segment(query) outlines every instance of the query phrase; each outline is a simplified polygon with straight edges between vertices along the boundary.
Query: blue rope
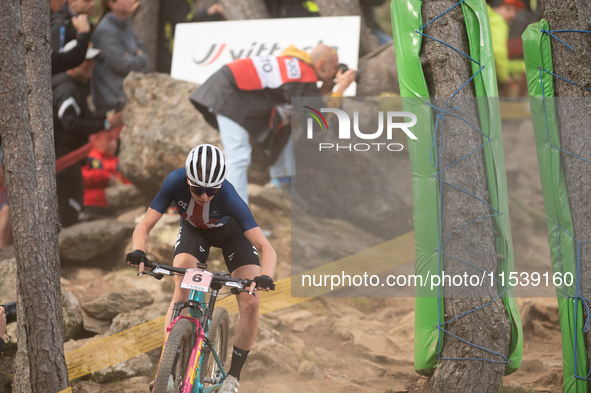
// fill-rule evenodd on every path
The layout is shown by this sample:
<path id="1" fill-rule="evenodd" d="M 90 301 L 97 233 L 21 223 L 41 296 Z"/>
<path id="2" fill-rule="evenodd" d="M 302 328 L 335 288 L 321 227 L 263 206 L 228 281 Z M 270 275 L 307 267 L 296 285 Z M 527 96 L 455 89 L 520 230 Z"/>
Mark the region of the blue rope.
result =
<path id="1" fill-rule="evenodd" d="M 591 91 L 591 89 L 587 88 L 569 80 L 561 76 L 555 74 L 545 69 L 543 69 L 543 71 L 561 79 L 569 83 L 582 88 L 586 90 Z"/>
<path id="2" fill-rule="evenodd" d="M 462 0 L 460 1 L 449 8 L 436 17 L 426 24 L 422 26 L 419 30 L 423 30 L 426 26 L 433 22 L 455 7 L 460 4 L 466 0 Z"/>
<path id="3" fill-rule="evenodd" d="M 544 33 L 548 34 L 554 38 L 558 41 L 562 43 L 568 47 L 570 51 L 571 49 L 572 51 L 572 46 L 569 45 L 565 42 L 561 40 L 555 36 L 549 31 L 548 31 L 545 29 L 541 29 L 541 32 Z"/>
<path id="4" fill-rule="evenodd" d="M 572 29 L 554 30 L 550 30 L 542 29 L 541 32 L 549 34 L 553 38 L 567 46 L 571 51 L 573 47 L 569 45 L 565 42 L 559 39 L 551 33 L 571 32 L 590 33 L 591 33 L 591 31 L 581 30 Z"/>
<path id="5" fill-rule="evenodd" d="M 421 32 L 417 29 L 416 28 L 415 33 L 422 35 L 426 37 L 434 40 L 452 49 L 468 58 L 474 62 L 479 65 L 482 65 L 477 61 L 475 60 L 471 57 L 463 52 L 452 46 L 440 40 L 433 37 L 427 35 Z"/>

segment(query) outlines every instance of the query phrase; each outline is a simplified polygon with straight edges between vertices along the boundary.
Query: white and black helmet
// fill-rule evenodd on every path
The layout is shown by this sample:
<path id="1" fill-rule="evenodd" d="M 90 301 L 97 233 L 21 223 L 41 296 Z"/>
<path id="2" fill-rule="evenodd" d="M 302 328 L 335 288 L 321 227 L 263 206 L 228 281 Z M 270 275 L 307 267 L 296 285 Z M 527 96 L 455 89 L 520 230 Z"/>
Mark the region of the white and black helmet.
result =
<path id="1" fill-rule="evenodd" d="M 186 158 L 186 173 L 189 180 L 196 185 L 208 188 L 220 188 L 227 175 L 227 167 L 226 158 L 222 152 L 215 146 L 208 144 L 204 144 L 194 147 Z"/>

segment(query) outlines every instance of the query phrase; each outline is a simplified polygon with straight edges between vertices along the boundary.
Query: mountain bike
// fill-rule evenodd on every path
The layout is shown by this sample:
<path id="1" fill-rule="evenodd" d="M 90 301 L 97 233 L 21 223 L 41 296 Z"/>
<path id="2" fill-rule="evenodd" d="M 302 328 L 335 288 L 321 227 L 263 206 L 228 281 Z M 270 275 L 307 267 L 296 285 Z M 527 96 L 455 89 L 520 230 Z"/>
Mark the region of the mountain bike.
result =
<path id="1" fill-rule="evenodd" d="M 226 272 L 208 272 L 205 265 L 200 264 L 194 269 L 184 269 L 147 261 L 145 267 L 152 268 L 145 272 L 158 279 L 162 279 L 164 275 L 171 276 L 176 274 L 184 276 L 180 287 L 191 290 L 188 302 L 175 302 L 170 324 L 167 328 L 168 337 L 164 345 L 152 393 L 211 393 L 221 388 L 226 376 L 225 367 L 228 347 L 229 315 L 224 308 L 214 308 L 221 287 L 225 286 L 231 288 L 231 293 L 236 295 L 242 292 L 249 292 L 247 288 L 252 284 L 253 280 L 233 278 Z M 189 307 L 189 316 L 180 316 L 181 311 Z M 209 304 L 205 297 L 209 292 Z M 275 288 L 273 283 L 271 290 Z"/>

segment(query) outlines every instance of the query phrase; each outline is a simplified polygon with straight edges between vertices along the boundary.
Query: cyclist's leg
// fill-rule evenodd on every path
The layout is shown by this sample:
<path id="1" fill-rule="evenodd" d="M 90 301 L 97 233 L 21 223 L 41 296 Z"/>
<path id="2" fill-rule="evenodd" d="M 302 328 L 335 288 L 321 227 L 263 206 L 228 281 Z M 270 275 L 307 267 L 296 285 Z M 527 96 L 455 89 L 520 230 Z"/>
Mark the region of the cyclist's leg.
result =
<path id="1" fill-rule="evenodd" d="M 252 279 L 260 274 L 260 265 L 257 252 L 239 227 L 235 222 L 230 222 L 225 229 L 222 236 L 218 236 L 216 243 L 221 241 L 222 253 L 229 271 L 233 277 Z M 237 296 L 240 315 L 236 328 L 234 339 L 234 344 L 231 367 L 228 373 L 238 379 L 240 378 L 240 372 L 248 354 L 254 342 L 258 328 L 259 314 L 258 315 L 259 306 L 258 295 L 254 296 L 244 293 Z"/>
<path id="2" fill-rule="evenodd" d="M 173 266 L 184 268 L 195 268 L 198 262 L 206 264 L 210 249 L 210 240 L 194 227 L 181 220 L 181 224 L 179 230 L 176 241 L 173 262 Z M 170 323 L 174 305 L 177 302 L 183 302 L 188 300 L 190 290 L 179 288 L 183 277 L 179 275 L 174 275 L 175 287 L 173 296 L 167 312 L 164 329 L 166 338 L 166 328 Z M 188 309 L 182 311 L 182 315 L 188 315 Z"/>

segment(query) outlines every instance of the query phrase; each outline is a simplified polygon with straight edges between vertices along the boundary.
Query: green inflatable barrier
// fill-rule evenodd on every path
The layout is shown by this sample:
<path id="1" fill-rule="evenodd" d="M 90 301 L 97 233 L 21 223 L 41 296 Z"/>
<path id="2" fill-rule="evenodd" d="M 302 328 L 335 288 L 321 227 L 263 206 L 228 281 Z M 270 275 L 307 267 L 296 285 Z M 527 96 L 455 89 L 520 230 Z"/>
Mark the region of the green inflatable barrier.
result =
<path id="1" fill-rule="evenodd" d="M 574 233 L 572 219 L 563 169 L 562 169 L 559 150 L 549 145 L 548 141 L 556 147 L 560 147 L 560 139 L 554 102 L 554 89 L 553 76 L 545 71 L 553 72 L 550 36 L 541 32 L 542 29 L 549 30 L 548 21 L 543 20 L 530 25 L 522 35 L 531 110 L 536 142 L 537 153 L 548 229 L 548 237 L 551 254 L 551 263 L 554 272 L 564 274 L 569 272 L 576 278 L 576 253 L 574 241 L 570 236 L 565 235 L 563 230 L 557 227 L 557 223 L 570 233 Z M 563 374 L 563 392 L 572 393 L 580 393 L 587 392 L 587 381 L 573 377 L 587 377 L 587 359 L 583 333 L 584 317 L 582 304 L 569 296 L 575 296 L 575 288 L 571 286 L 565 288 L 557 287 L 557 298 L 559 307 L 562 342 Z"/>
<path id="2" fill-rule="evenodd" d="M 431 145 L 434 133 L 434 124 L 431 109 L 425 105 L 425 98 L 430 96 L 424 76 L 419 57 L 423 37 L 414 30 L 423 27 L 420 0 L 392 0 L 391 7 L 394 41 L 401 93 L 405 110 L 430 120 L 417 123 L 412 129 L 419 140 L 408 140 L 413 176 L 413 212 L 416 255 L 415 270 L 425 278 L 428 272 L 438 272 L 438 242 L 439 190 L 438 179 L 431 177 L 434 170 L 430 162 Z M 490 204 L 503 214 L 493 217 L 493 224 L 499 235 L 495 238 L 496 252 L 506 257 L 499 262 L 499 272 L 503 271 L 506 278 L 514 269 L 513 250 L 508 213 L 508 203 L 499 107 L 498 100 L 490 99 L 478 99 L 478 105 L 481 131 L 494 139 L 483 148 L 485 158 Z M 498 97 L 488 12 L 484 0 L 466 0 L 461 5 L 466 23 L 471 57 L 486 67 L 473 78 L 477 97 Z M 415 309 L 415 370 L 422 375 L 431 376 L 438 364 L 438 353 L 439 339 L 443 337 L 436 325 L 443 323 L 443 298 L 434 297 L 429 288 L 418 288 Z M 503 300 L 511 322 L 511 336 L 507 374 L 514 372 L 520 367 L 523 349 L 522 332 L 516 300 L 513 296 L 515 290 L 511 287 Z M 480 66 L 472 61 L 472 68 L 474 75 L 480 70 Z"/>

